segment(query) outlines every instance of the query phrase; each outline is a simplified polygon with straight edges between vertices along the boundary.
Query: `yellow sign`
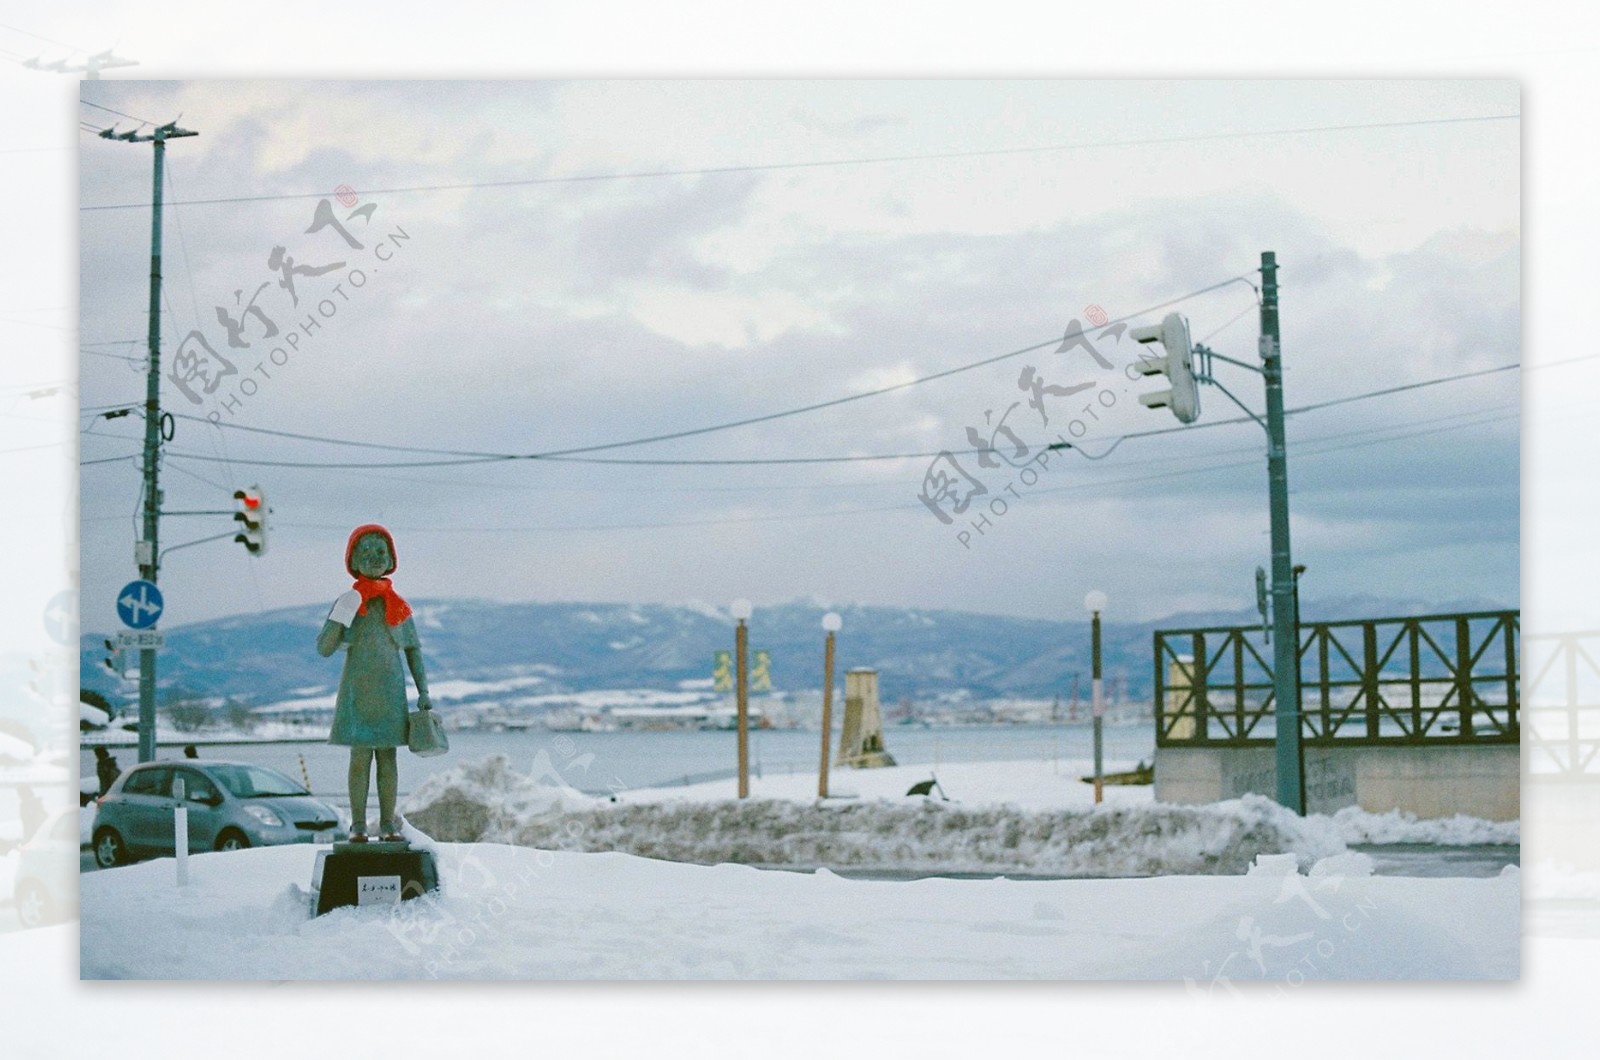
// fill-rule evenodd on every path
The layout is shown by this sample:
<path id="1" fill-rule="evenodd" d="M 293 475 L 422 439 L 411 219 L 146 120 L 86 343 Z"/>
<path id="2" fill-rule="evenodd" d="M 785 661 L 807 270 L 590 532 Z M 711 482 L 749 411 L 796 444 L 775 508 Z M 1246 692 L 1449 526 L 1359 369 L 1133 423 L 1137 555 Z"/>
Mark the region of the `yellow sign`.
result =
<path id="1" fill-rule="evenodd" d="M 750 685 L 751 691 L 760 692 L 770 692 L 772 688 L 770 672 L 770 652 L 765 650 L 758 650 L 753 653 L 753 663 L 750 678 Z"/>
<path id="2" fill-rule="evenodd" d="M 713 676 L 714 690 L 720 692 L 733 691 L 733 681 L 731 652 L 725 650 L 714 652 Z"/>

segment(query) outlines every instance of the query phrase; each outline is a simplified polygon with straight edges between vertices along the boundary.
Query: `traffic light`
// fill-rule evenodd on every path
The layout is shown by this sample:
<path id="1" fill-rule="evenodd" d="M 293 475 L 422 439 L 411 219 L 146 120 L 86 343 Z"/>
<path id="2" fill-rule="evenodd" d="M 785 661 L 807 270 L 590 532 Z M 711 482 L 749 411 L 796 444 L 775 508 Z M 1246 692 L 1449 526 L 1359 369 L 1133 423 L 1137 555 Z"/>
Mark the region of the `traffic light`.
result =
<path id="1" fill-rule="evenodd" d="M 1181 423 L 1192 423 L 1198 418 L 1200 409 L 1198 387 L 1193 370 L 1193 355 L 1187 319 L 1175 312 L 1167 315 L 1160 325 L 1131 329 L 1129 333 L 1139 343 L 1158 343 L 1164 348 L 1164 356 L 1143 355 L 1135 367 L 1143 375 L 1165 374 L 1170 380 L 1170 389 L 1140 396 L 1141 403 L 1150 408 L 1169 407 Z"/>
<path id="2" fill-rule="evenodd" d="M 258 556 L 264 554 L 267 544 L 267 522 L 269 510 L 263 493 L 259 486 L 235 491 L 234 496 L 239 509 L 234 516 L 235 521 L 243 524 L 241 532 L 235 535 L 234 540 L 245 545 L 251 554 Z"/>

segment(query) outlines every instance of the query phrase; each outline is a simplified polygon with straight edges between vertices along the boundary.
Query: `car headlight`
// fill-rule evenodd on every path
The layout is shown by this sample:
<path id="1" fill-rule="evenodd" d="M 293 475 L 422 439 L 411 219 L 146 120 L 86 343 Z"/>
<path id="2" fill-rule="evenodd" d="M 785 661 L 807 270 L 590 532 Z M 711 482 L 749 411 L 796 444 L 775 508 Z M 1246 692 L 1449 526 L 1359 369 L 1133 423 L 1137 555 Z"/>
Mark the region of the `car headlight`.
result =
<path id="1" fill-rule="evenodd" d="M 285 824 L 282 819 L 269 808 L 259 805 L 251 805 L 244 806 L 245 811 L 256 819 L 264 826 L 275 828 L 281 827 Z"/>

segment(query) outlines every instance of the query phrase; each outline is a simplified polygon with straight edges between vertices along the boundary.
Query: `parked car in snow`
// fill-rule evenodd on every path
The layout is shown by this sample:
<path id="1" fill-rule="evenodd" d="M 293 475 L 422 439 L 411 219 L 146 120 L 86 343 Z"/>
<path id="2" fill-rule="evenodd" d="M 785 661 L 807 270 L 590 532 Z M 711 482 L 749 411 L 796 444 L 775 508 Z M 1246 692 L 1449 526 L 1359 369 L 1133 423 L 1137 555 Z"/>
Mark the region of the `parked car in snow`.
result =
<path id="1" fill-rule="evenodd" d="M 187 807 L 189 852 L 237 850 L 251 846 L 325 842 L 344 837 L 338 812 L 286 775 L 264 766 L 224 761 L 188 760 L 140 764 L 122 774 L 98 804 L 91 836 L 96 864 L 106 869 L 142 857 L 174 854 L 174 809 L 181 803 Z"/>
<path id="2" fill-rule="evenodd" d="M 23 928 L 34 928 L 69 919 L 76 914 L 76 877 L 79 865 L 80 837 L 79 809 L 75 807 L 52 816 L 20 847 L 12 897 Z"/>

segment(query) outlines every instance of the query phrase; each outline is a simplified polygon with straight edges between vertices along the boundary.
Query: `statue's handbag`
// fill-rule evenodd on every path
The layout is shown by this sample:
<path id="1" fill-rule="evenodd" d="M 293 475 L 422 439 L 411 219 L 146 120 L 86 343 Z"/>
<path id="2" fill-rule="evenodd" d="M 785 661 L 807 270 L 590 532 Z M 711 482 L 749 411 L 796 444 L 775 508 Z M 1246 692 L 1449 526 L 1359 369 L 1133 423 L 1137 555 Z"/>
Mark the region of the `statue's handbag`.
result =
<path id="1" fill-rule="evenodd" d="M 418 756 L 429 757 L 445 754 L 449 748 L 447 736 L 441 724 L 431 709 L 411 711 L 408 716 L 407 733 L 409 749 Z"/>

